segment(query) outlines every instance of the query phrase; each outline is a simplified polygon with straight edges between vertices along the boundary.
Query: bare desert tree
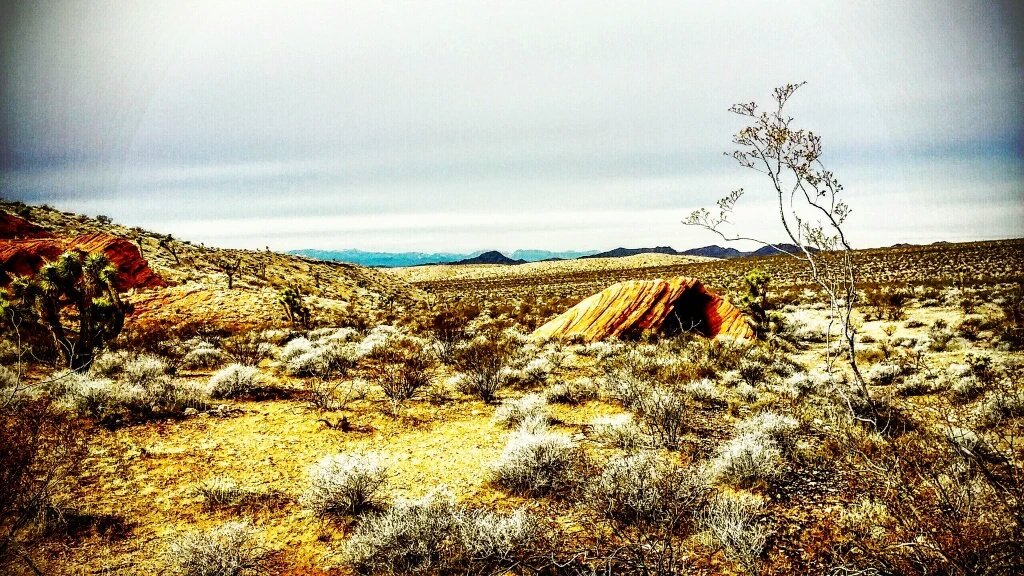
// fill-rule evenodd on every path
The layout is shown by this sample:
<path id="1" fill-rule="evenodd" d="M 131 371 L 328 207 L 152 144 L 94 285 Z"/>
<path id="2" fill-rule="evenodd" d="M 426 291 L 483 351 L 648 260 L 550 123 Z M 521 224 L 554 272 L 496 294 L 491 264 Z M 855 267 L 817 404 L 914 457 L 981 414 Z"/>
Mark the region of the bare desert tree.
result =
<path id="1" fill-rule="evenodd" d="M 772 108 L 763 112 L 755 102 L 735 104 L 729 111 L 745 118 L 747 123 L 732 139 L 737 148 L 729 154 L 742 166 L 763 173 L 770 183 L 779 218 L 787 236 L 798 250 L 784 250 L 770 243 L 736 232 L 732 219 L 737 203 L 745 195 L 742 188 L 733 191 L 717 202 L 717 215 L 706 209 L 695 210 L 684 223 L 713 231 L 727 241 L 746 240 L 773 247 L 805 263 L 813 281 L 827 297 L 831 313 L 826 335 L 828 368 L 832 370 L 843 353 L 834 349 L 834 335 L 841 343 L 856 382 L 866 401 L 871 404 L 870 396 L 856 359 L 856 330 L 851 317 L 857 301 L 856 269 L 850 244 L 842 227 L 851 209 L 841 198 L 843 187 L 833 173 L 825 168 L 821 160 L 822 150 L 821 137 L 808 130 L 794 128 L 792 117 L 786 114 L 785 107 L 791 97 L 805 83 L 785 85 L 774 90 Z"/>

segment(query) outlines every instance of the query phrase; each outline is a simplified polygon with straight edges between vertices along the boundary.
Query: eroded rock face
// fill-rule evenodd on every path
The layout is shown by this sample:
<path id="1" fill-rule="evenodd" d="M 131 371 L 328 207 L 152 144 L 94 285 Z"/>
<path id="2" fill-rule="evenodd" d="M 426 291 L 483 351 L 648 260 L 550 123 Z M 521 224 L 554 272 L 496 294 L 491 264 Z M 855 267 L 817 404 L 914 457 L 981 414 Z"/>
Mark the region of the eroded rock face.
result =
<path id="1" fill-rule="evenodd" d="M 37 238 L 52 236 L 45 229 L 15 215 L 0 211 L 0 240 Z"/>
<path id="2" fill-rule="evenodd" d="M 30 275 L 35 273 L 47 262 L 52 261 L 68 250 L 78 250 L 91 253 L 103 253 L 118 270 L 117 287 L 121 291 L 133 288 L 148 288 L 166 286 L 165 282 L 150 268 L 136 246 L 126 239 L 106 233 L 93 233 L 67 238 L 55 237 L 39 227 L 13 215 L 0 212 L 0 286 L 4 286 L 16 275 Z"/>
<path id="3" fill-rule="evenodd" d="M 609 338 L 629 338 L 646 331 L 659 331 L 668 335 L 690 330 L 711 338 L 722 336 L 737 338 L 753 338 L 754 334 L 741 311 L 723 298 L 707 290 L 698 280 L 681 276 L 664 280 L 628 281 L 615 284 L 584 300 L 537 329 L 532 336 L 544 339 L 577 337 L 588 343 Z"/>

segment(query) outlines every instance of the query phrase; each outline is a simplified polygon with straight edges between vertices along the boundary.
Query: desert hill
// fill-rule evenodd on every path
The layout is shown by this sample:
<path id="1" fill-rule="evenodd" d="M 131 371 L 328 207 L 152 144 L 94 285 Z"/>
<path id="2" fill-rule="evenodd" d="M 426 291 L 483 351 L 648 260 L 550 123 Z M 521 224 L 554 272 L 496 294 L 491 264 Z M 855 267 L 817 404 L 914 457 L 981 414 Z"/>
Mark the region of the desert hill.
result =
<path id="1" fill-rule="evenodd" d="M 0 201 L 0 210 L 28 222 L 13 227 L 8 236 L 40 235 L 65 239 L 107 233 L 132 244 L 166 287 L 143 287 L 130 291 L 127 299 L 135 305 L 134 321 L 173 323 L 186 319 L 231 328 L 247 325 L 277 324 L 283 320 L 283 309 L 277 302 L 277 291 L 291 287 L 300 292 L 318 320 L 337 324 L 349 321 L 361 322 L 418 302 L 419 291 L 399 279 L 371 268 L 272 252 L 208 247 L 154 232 L 41 206 L 33 206 Z M 228 270 L 235 271 L 228 287 Z"/>
<path id="2" fill-rule="evenodd" d="M 527 263 L 525 260 L 510 258 L 498 251 L 489 251 L 474 257 L 465 259 L 451 263 L 455 265 L 493 264 L 502 265 L 515 265 Z"/>

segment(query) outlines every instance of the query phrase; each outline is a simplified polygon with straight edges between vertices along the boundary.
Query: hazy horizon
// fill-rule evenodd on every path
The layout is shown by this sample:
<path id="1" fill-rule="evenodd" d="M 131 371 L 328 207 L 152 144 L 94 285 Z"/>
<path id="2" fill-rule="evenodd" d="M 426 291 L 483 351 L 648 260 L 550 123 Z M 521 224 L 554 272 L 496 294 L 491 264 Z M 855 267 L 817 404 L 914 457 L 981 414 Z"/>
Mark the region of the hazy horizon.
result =
<path id="1" fill-rule="evenodd" d="M 1 10 L 0 196 L 95 215 L 221 247 L 430 252 L 603 250 L 668 245 L 680 250 L 725 242 L 679 222 L 737 186 L 749 190 L 737 221 L 751 235 L 780 241 L 764 182 L 723 155 L 740 123 L 726 109 L 737 101 L 766 101 L 774 85 L 807 80 L 792 102 L 791 115 L 824 138 L 826 163 L 840 177 L 853 210 L 848 231 L 855 247 L 1024 237 L 1024 87 L 1020 11 L 1012 2 L 730 3 L 475 3 L 469 2 L 300 4 L 215 2 L 4 2 Z"/>

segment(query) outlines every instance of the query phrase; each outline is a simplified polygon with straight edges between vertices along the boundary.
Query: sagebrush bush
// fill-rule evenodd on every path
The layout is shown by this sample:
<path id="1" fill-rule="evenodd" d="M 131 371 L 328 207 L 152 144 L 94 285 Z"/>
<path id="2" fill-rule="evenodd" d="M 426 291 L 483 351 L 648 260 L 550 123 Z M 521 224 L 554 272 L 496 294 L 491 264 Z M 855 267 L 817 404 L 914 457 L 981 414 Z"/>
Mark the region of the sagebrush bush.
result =
<path id="1" fill-rule="evenodd" d="M 635 422 L 630 414 L 623 414 L 614 416 L 602 417 L 594 420 L 591 424 L 595 440 L 604 444 L 626 450 L 632 450 L 649 446 L 654 443 Z"/>
<path id="2" fill-rule="evenodd" d="M 277 379 L 263 373 L 257 367 L 231 364 L 212 375 L 208 383 L 209 396 L 216 399 L 237 398 L 260 398 L 276 395 L 281 392 L 281 385 Z"/>
<path id="3" fill-rule="evenodd" d="M 513 566 L 523 554 L 532 553 L 543 539 L 542 527 L 536 518 L 523 509 L 518 509 L 509 513 L 494 512 L 486 510 L 474 510 L 463 513 L 458 519 L 459 553 L 473 563 L 489 566 Z"/>
<path id="4" fill-rule="evenodd" d="M 331 513 L 344 514 L 356 514 L 371 508 L 379 503 L 380 492 L 388 480 L 388 469 L 383 459 L 378 454 L 371 453 L 363 455 L 345 454 L 325 457 L 309 469 L 309 485 L 300 498 L 300 503 L 320 516 Z"/>
<path id="5" fill-rule="evenodd" d="M 0 365 L 0 390 L 4 390 L 13 388 L 19 385 L 21 379 L 15 371 L 10 369 L 5 366 Z"/>
<path id="6" fill-rule="evenodd" d="M 122 380 L 115 381 L 73 372 L 64 372 L 51 377 L 49 385 L 51 394 L 62 404 L 78 414 L 90 417 L 108 426 L 131 421 L 139 421 L 162 416 L 176 416 L 185 414 L 188 409 L 205 410 L 209 404 L 209 396 L 204 387 L 192 382 L 177 382 L 164 375 L 154 379 L 136 378 L 145 384 L 132 384 Z"/>
<path id="7" fill-rule="evenodd" d="M 533 424 L 538 422 L 547 423 L 550 417 L 549 407 L 545 398 L 536 394 L 529 394 L 518 399 L 506 399 L 496 410 L 493 417 L 494 422 L 508 428 L 515 428 L 526 422 Z"/>
<path id="8" fill-rule="evenodd" d="M 492 402 L 497 392 L 506 382 L 508 365 L 514 353 L 514 345 L 506 340 L 493 337 L 477 336 L 471 340 L 457 345 L 452 354 L 454 366 L 466 376 L 460 382 L 463 392 L 474 395 L 486 402 Z"/>
<path id="9" fill-rule="evenodd" d="M 892 384 L 903 374 L 903 370 L 899 365 L 883 362 L 874 365 L 864 372 L 864 377 L 868 383 L 875 385 L 887 385 Z"/>
<path id="10" fill-rule="evenodd" d="M 588 503 L 601 515 L 624 524 L 644 523 L 669 525 L 673 526 L 692 517 L 694 511 L 700 507 L 706 494 L 705 483 L 652 451 L 643 451 L 612 458 L 588 489 Z"/>
<path id="11" fill-rule="evenodd" d="M 280 357 L 285 363 L 286 372 L 290 375 L 308 377 L 332 378 L 342 376 L 355 366 L 358 360 L 362 355 L 359 349 L 359 345 L 343 342 L 325 339 L 312 342 L 305 338 L 298 338 L 289 342 L 282 350 Z"/>
<path id="12" fill-rule="evenodd" d="M 457 518 L 455 505 L 451 497 L 445 494 L 432 494 L 417 500 L 399 500 L 383 512 L 369 515 L 356 525 L 344 548 L 344 557 L 359 573 L 398 575 L 403 574 L 437 572 L 452 564 L 456 551 Z"/>
<path id="13" fill-rule="evenodd" d="M 579 378 L 571 380 L 558 382 L 551 386 L 545 393 L 545 397 L 549 402 L 563 404 L 578 405 L 597 398 L 598 394 L 598 388 L 591 378 Z"/>
<path id="14" fill-rule="evenodd" d="M 683 390 L 689 397 L 698 402 L 709 405 L 716 405 L 722 403 L 722 394 L 714 382 L 708 379 L 703 379 L 684 384 Z"/>
<path id="15" fill-rule="evenodd" d="M 491 479 L 498 485 L 514 493 L 530 496 L 539 496 L 564 490 L 572 486 L 576 479 L 576 472 L 582 457 L 580 450 L 567 437 L 548 432 L 534 433 L 522 430 L 512 434 L 499 458 L 491 467 Z"/>
<path id="16" fill-rule="evenodd" d="M 416 500 L 399 500 L 382 512 L 369 515 L 356 525 L 351 538 L 346 542 L 344 553 L 346 561 L 362 574 L 443 574 L 450 573 L 477 574 L 504 573 L 510 567 L 522 564 L 523 559 L 545 545 L 541 522 L 522 508 L 505 513 L 479 509 L 468 510 L 455 504 L 450 494 L 441 491 Z"/>
<path id="17" fill-rule="evenodd" d="M 768 438 L 781 448 L 783 452 L 788 453 L 795 447 L 797 438 L 796 434 L 800 427 L 799 422 L 794 418 L 771 411 L 765 411 L 737 423 L 735 428 L 739 434 L 751 434 Z"/>
<path id="18" fill-rule="evenodd" d="M 760 497 L 752 494 L 741 493 L 722 493 L 711 500 L 700 516 L 700 523 L 712 542 L 724 551 L 726 557 L 736 562 L 749 574 L 758 574 L 759 560 L 770 533 L 759 521 L 759 517 L 762 513 L 764 504 Z"/>
<path id="19" fill-rule="evenodd" d="M 178 536 L 170 543 L 167 559 L 175 571 L 186 576 L 240 576 L 244 574 L 257 574 L 263 572 L 269 553 L 261 541 L 254 527 L 247 521 L 232 521 L 205 531 L 193 531 Z"/>
<path id="20" fill-rule="evenodd" d="M 647 394 L 643 396 L 637 409 L 641 417 L 638 423 L 645 431 L 648 436 L 652 437 L 663 446 L 671 449 L 679 447 L 681 441 L 684 434 L 688 429 L 687 421 L 687 403 L 682 395 L 661 387 L 650 390 Z"/>
<path id="21" fill-rule="evenodd" d="M 189 370 L 213 368 L 223 363 L 225 359 L 225 354 L 212 343 L 205 340 L 200 340 L 193 346 L 189 350 L 182 358 L 180 362 L 181 367 Z"/>
<path id="22" fill-rule="evenodd" d="M 123 370 L 125 365 L 132 356 L 126 351 L 120 350 L 118 351 L 106 351 L 95 358 L 89 370 L 90 374 L 98 377 L 111 378 L 118 376 Z"/>
<path id="23" fill-rule="evenodd" d="M 411 398 L 422 388 L 430 384 L 433 374 L 434 363 L 432 355 L 428 353 L 426 343 L 419 339 L 393 333 L 374 347 L 363 359 L 363 367 L 368 379 L 378 385 L 395 408 L 403 402 Z"/>
<path id="24" fill-rule="evenodd" d="M 166 376 L 169 368 L 166 362 L 158 356 L 147 354 L 142 354 L 129 358 L 124 365 L 119 380 L 131 385 L 149 388 L 160 385 L 159 381 Z"/>
<path id="25" fill-rule="evenodd" d="M 709 472 L 713 479 L 742 487 L 748 487 L 760 481 L 770 482 L 782 475 L 785 463 L 781 451 L 770 438 L 759 434 L 743 433 L 722 445 L 716 457 L 711 463 Z"/>

